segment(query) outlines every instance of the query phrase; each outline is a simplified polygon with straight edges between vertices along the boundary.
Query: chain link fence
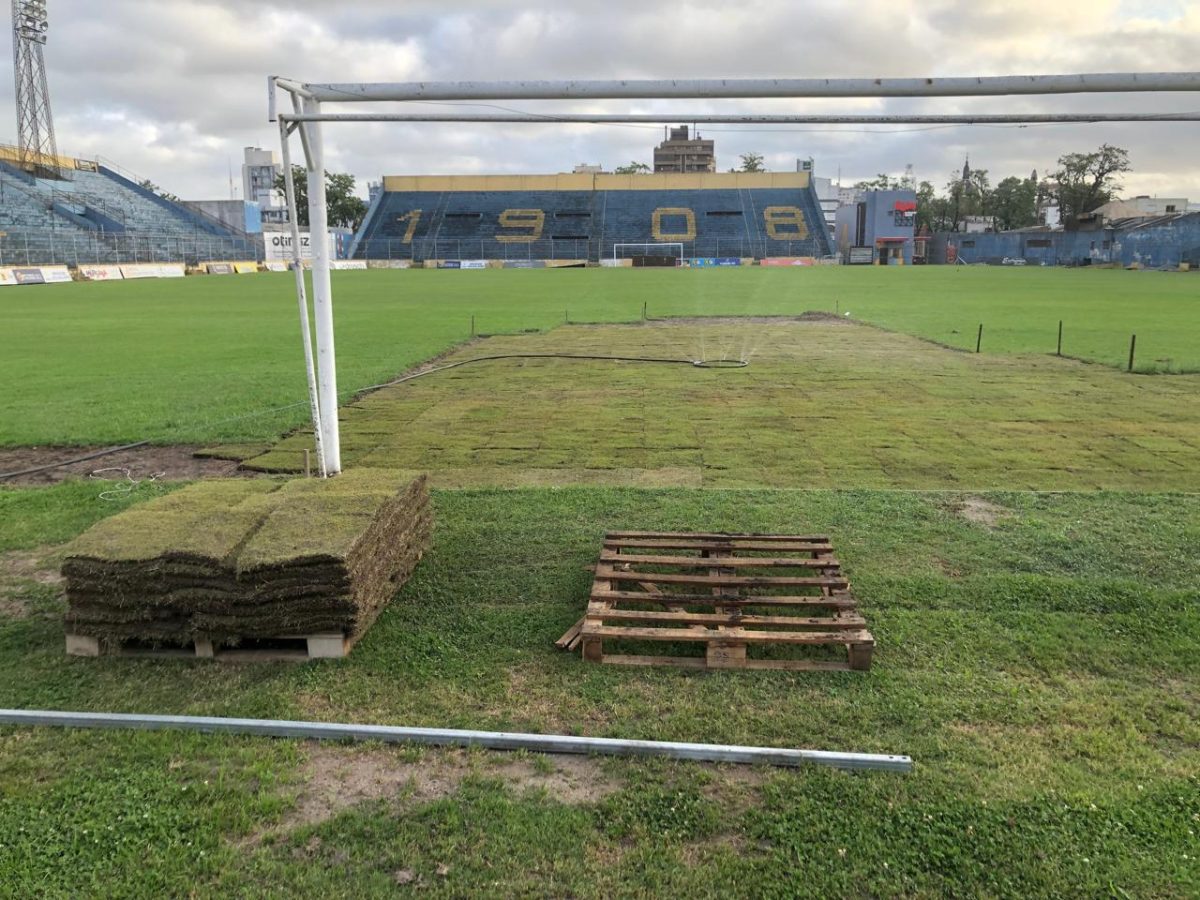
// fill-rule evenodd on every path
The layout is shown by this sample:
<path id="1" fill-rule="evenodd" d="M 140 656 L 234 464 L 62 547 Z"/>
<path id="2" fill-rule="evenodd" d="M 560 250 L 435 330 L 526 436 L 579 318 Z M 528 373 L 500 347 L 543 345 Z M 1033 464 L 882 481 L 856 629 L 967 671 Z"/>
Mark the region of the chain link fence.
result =
<path id="1" fill-rule="evenodd" d="M 372 260 L 490 259 L 509 261 L 534 260 L 589 260 L 612 259 L 614 242 L 608 239 L 603 244 L 585 239 L 548 239 L 524 242 L 506 242 L 493 239 L 435 239 L 406 242 L 400 239 L 374 238 L 361 242 L 354 258 Z M 734 239 L 704 239 L 683 243 L 685 256 L 690 258 L 705 257 L 725 258 L 802 257 L 822 255 L 812 239 L 794 241 Z M 652 248 L 644 247 L 639 250 L 641 255 L 652 255 Z"/>
<path id="2" fill-rule="evenodd" d="M 42 232 L 11 233 L 0 236 L 0 266 L 81 265 L 172 262 L 193 265 L 209 261 L 234 260 L 263 261 L 263 246 L 261 242 L 198 233 L 194 235 L 108 234 L 101 232 L 90 234 L 60 233 L 50 230 Z"/>

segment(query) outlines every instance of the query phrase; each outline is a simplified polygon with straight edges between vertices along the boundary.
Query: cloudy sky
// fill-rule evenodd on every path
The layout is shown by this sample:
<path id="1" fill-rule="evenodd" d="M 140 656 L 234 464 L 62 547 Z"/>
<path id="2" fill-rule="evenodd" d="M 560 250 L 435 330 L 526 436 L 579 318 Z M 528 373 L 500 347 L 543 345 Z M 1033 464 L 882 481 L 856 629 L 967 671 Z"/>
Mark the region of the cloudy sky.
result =
<path id="1" fill-rule="evenodd" d="M 1120 71 L 1183 71 L 1200 65 L 1200 3 L 1190 0 L 918 0 L 815 0 L 723 0 L 530 3 L 515 0 L 143 0 L 50 0 L 51 31 L 46 53 L 60 151 L 70 155 L 106 158 L 189 199 L 228 198 L 231 165 L 239 194 L 242 147 L 277 147 L 277 133 L 266 122 L 266 75 L 281 74 L 307 81 L 372 81 L 551 78 L 951 76 Z M 1063 152 L 1089 150 L 1106 141 L 1129 149 L 1135 171 L 1125 179 L 1126 192 L 1200 198 L 1200 124 L 1166 126 L 1100 125 L 1009 128 L 838 129 L 833 127 L 753 129 L 714 126 L 703 130 L 716 140 L 719 168 L 732 168 L 743 151 L 762 152 L 770 169 L 794 170 L 796 157 L 814 157 L 818 173 L 852 182 L 879 172 L 900 173 L 911 162 L 918 177 L 942 185 L 968 154 L 973 166 L 988 169 L 993 179 L 1048 170 Z M 330 166 L 367 181 L 385 174 L 560 172 L 586 161 L 614 167 L 631 160 L 648 161 L 662 130 L 656 127 L 339 125 L 326 131 Z M 645 112 L 670 110 L 838 112 L 1190 111 L 1200 109 L 1200 95 L 1176 94 L 1032 98 L 630 103 L 594 103 L 580 109 Z M 11 83 L 0 96 L 0 141 L 13 143 L 16 129 Z M 522 103 L 521 109 L 545 110 L 546 104 Z"/>

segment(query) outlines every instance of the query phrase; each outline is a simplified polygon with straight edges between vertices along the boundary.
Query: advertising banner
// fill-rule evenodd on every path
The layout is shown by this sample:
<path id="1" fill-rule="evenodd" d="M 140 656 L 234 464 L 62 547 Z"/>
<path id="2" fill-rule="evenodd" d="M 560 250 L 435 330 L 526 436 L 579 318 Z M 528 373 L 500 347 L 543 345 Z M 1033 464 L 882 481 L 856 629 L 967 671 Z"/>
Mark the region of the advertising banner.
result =
<path id="1" fill-rule="evenodd" d="M 558 259 L 554 260 L 548 260 L 544 261 L 547 268 L 584 268 L 587 264 L 587 260 L 577 260 Z"/>
<path id="2" fill-rule="evenodd" d="M 760 261 L 760 266 L 776 267 L 799 266 L 811 266 L 815 264 L 815 259 L 812 257 L 774 257 L 770 258 L 765 258 Z"/>
<path id="3" fill-rule="evenodd" d="M 600 265 L 603 267 L 613 268 L 628 267 L 632 267 L 633 263 L 632 259 L 606 259 L 600 259 Z"/>
<path id="4" fill-rule="evenodd" d="M 17 284 L 16 278 L 11 269 L 4 268 L 0 268 L 0 286 L 13 286 Z"/>
<path id="5" fill-rule="evenodd" d="M 461 262 L 458 260 L 437 260 L 437 269 L 461 269 Z"/>
<path id="6" fill-rule="evenodd" d="M 85 265 L 79 267 L 79 272 L 84 279 L 90 281 L 102 281 L 121 280 L 124 278 L 120 266 L 110 265 Z"/>
<path id="7" fill-rule="evenodd" d="M 73 279 L 67 266 L 63 265 L 61 266 L 52 266 L 42 267 L 43 278 L 45 283 L 70 283 Z"/>
<path id="8" fill-rule="evenodd" d="M 470 269 L 474 270 L 487 268 L 487 260 L 461 260 L 460 268 L 465 270 Z"/>
<path id="9" fill-rule="evenodd" d="M 336 270 L 367 270 L 368 266 L 366 260 L 338 260 L 336 261 L 331 261 L 331 269 Z"/>
<path id="10" fill-rule="evenodd" d="M 367 260 L 367 267 L 370 269 L 408 269 L 412 267 L 412 260 Z"/>
<path id="11" fill-rule="evenodd" d="M 265 260 L 274 260 L 291 261 L 294 257 L 292 246 L 292 236 L 290 231 L 264 232 Z M 335 257 L 344 255 L 353 237 L 342 232 L 329 232 L 331 248 Z M 312 261 L 313 253 L 310 233 L 302 232 L 300 237 L 301 243 L 301 259 Z"/>
<path id="12" fill-rule="evenodd" d="M 233 267 L 236 274 L 257 274 L 259 270 L 258 262 L 244 261 L 233 263 Z"/>
<path id="13" fill-rule="evenodd" d="M 716 267 L 726 267 L 741 266 L 741 258 L 693 258 L 690 262 L 690 266 L 699 268 Z"/>
<path id="14" fill-rule="evenodd" d="M 875 250 L 871 247 L 851 247 L 849 251 L 849 257 L 848 262 L 852 265 L 871 265 L 875 260 Z"/>
<path id="15" fill-rule="evenodd" d="M 526 269 L 545 268 L 547 265 L 545 261 L 539 260 L 512 260 L 504 262 L 503 267 L 507 269 Z"/>
<path id="16" fill-rule="evenodd" d="M 16 268 L 12 270 L 16 282 L 21 285 L 36 284 L 44 284 L 45 280 L 41 268 Z"/>
<path id="17" fill-rule="evenodd" d="M 227 275 L 234 274 L 234 268 L 232 263 L 206 263 L 204 267 L 207 273 L 211 275 Z"/>
<path id="18" fill-rule="evenodd" d="M 274 272 L 285 272 L 289 271 L 289 267 L 287 263 L 282 261 L 272 261 L 268 260 L 263 264 L 267 271 Z"/>
<path id="19" fill-rule="evenodd" d="M 120 269 L 122 276 L 126 279 L 161 278 L 180 278 L 185 277 L 185 269 L 183 264 L 164 263 L 166 264 L 136 264 L 122 265 Z"/>

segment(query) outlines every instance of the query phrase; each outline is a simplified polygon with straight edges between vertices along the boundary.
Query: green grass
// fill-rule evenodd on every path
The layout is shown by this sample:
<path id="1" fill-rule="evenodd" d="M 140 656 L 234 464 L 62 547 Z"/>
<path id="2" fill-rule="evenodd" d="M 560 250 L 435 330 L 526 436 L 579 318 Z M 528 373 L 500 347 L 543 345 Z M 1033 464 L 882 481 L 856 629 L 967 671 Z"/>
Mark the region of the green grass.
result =
<path id="1" fill-rule="evenodd" d="M 844 268 L 653 271 L 596 270 L 386 271 L 334 273 L 340 385 L 348 395 L 467 339 L 473 314 L 480 333 L 553 328 L 568 310 L 572 321 L 609 322 L 639 320 L 644 302 L 653 316 L 797 314 L 806 310 L 849 311 L 856 318 L 958 347 L 974 347 L 977 325 L 985 323 L 984 348 L 988 353 L 1053 353 L 1059 319 L 1066 320 L 1066 354 L 1119 367 L 1127 360 L 1129 334 L 1138 333 L 1139 371 L 1200 371 L 1200 294 L 1195 276 L 1145 272 L 933 267 L 901 269 Z M 149 438 L 161 443 L 214 443 L 266 440 L 304 421 L 306 408 L 292 280 L 288 275 L 60 285 L 4 293 L 4 329 L 0 342 L 0 446 L 102 444 Z"/>
<path id="2" fill-rule="evenodd" d="M 1200 371 L 1196 282 L 1188 275 L 1116 272 L 963 268 L 883 270 L 336 272 L 341 387 L 370 385 L 467 339 L 472 313 L 481 332 L 549 331 L 563 321 L 634 321 L 648 302 L 651 316 L 780 315 L 836 309 L 891 330 L 755 323 L 566 329 L 493 339 L 486 348 L 717 355 L 755 351 L 749 369 L 720 371 L 588 363 L 506 363 L 457 370 L 367 397 L 342 410 L 346 457 L 355 466 L 403 465 L 433 472 L 437 491 L 435 545 L 402 593 L 344 662 L 248 665 L 64 657 L 62 588 L 51 575 L 63 544 L 106 516 L 178 486 L 142 483 L 128 498 L 101 500 L 105 485 L 84 481 L 31 490 L 0 488 L 0 706 L 375 722 L 907 753 L 918 763 L 912 776 L 723 768 L 658 761 L 569 761 L 405 748 L 329 747 L 198 735 L 0 730 L 0 896 L 388 896 L 414 887 L 434 896 L 985 896 L 1192 897 L 1200 893 L 1200 497 L 1197 490 L 1196 377 L 1132 377 L 1118 371 L 1134 330 L 1144 371 Z M 307 416 L 290 278 L 265 276 L 161 283 L 66 285 L 3 293 L 6 328 L 0 340 L 0 445 L 111 443 L 151 436 L 160 442 L 267 443 Z M 830 532 L 879 645 L 870 673 L 702 672 L 586 665 L 551 644 L 582 612 L 599 538 L 607 528 Z M 1148 493 L 905 492 L 886 488 L 1120 488 Z M 1066 352 L 1104 365 L 1049 358 L 1060 317 L 1066 320 Z M 986 323 L 983 355 L 957 353 L 905 335 L 972 350 L 978 322 Z M 264 458 L 294 466 L 302 432 Z M 298 402 L 275 415 L 228 419 Z M 777 490 L 798 484 L 855 490 Z"/>
<path id="3" fill-rule="evenodd" d="M 344 663 L 250 666 L 63 657 L 59 599 L 49 594 L 21 615 L 0 616 L 0 706 L 349 720 L 910 753 L 918 764 L 913 776 L 728 770 L 685 764 L 618 762 L 586 764 L 588 776 L 611 783 L 603 795 L 566 802 L 507 777 L 504 757 L 476 754 L 464 778 L 425 795 L 400 785 L 324 819 L 295 821 L 311 792 L 315 750 L 307 745 L 196 736 L 0 731 L 0 868 L 13 895 L 318 894 L 386 895 L 400 873 L 436 895 L 610 896 L 615 894 L 790 895 L 1194 896 L 1200 888 L 1196 833 L 1200 828 L 1200 556 L 1200 497 L 1180 495 L 990 493 L 994 525 L 967 520 L 958 494 L 568 488 L 438 492 L 436 544 L 416 576 Z M 550 645 L 582 611 L 598 537 L 609 527 L 827 531 L 833 535 L 879 645 L 871 673 L 702 673 L 586 665 Z M 447 752 L 327 750 L 352 769 L 374 759 L 417 776 L 449 765 Z M 94 513 L 96 485 L 0 493 L 72 510 L 80 528 Z M 55 521 L 31 530 L 3 517 L 0 544 L 38 547 L 64 537 Z"/>
<path id="4" fill-rule="evenodd" d="M 590 362 L 544 359 L 489 362 L 448 371 L 373 393 L 341 410 L 343 460 L 347 466 L 421 469 L 442 487 L 584 483 L 704 487 L 838 487 L 1200 490 L 1200 378 L 1134 378 L 1113 369 L 1049 357 L 965 354 L 874 328 L 825 322 L 761 322 L 725 324 L 561 327 L 545 334 L 490 339 L 452 355 L 449 361 L 512 353 L 563 353 L 684 359 L 750 355 L 750 367 L 707 371 L 684 365 Z M 298 469 L 313 442 L 311 430 L 292 436 L 249 464 L 267 469 Z"/>

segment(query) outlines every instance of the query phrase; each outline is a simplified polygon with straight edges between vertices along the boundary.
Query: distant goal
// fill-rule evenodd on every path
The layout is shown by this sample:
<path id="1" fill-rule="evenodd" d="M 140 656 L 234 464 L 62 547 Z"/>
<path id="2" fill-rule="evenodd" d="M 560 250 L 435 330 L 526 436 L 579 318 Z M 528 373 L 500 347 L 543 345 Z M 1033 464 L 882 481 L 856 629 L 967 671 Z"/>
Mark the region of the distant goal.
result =
<path id="1" fill-rule="evenodd" d="M 612 258 L 615 264 L 624 259 L 632 259 L 634 267 L 645 266 L 682 266 L 684 258 L 684 243 L 654 242 L 652 243 L 614 243 Z"/>

